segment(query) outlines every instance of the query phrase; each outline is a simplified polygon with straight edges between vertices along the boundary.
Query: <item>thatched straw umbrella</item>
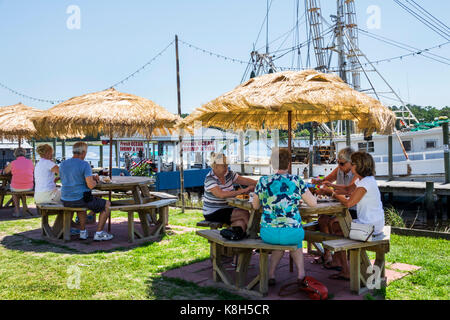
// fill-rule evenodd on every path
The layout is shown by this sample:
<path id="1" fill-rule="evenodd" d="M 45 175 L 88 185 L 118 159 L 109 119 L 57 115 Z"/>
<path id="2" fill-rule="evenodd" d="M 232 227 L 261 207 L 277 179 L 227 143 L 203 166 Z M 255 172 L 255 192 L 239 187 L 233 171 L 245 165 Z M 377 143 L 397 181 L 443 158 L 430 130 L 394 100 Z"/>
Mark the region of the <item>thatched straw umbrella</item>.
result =
<path id="1" fill-rule="evenodd" d="M 62 137 L 83 137 L 87 135 L 96 135 L 102 133 L 109 136 L 111 144 L 114 136 L 132 136 L 136 134 L 140 134 L 148 138 L 155 135 L 162 135 L 171 134 L 180 118 L 148 99 L 117 91 L 113 88 L 72 98 L 48 110 L 40 116 L 32 119 L 40 135 Z M 112 144 L 110 150 L 110 176 L 112 165 Z"/>
<path id="2" fill-rule="evenodd" d="M 303 71 L 287 71 L 263 75 L 249 80 L 230 91 L 196 109 L 193 113 L 183 120 L 181 126 L 191 126 L 195 121 L 200 121 L 204 127 L 215 126 L 227 129 L 239 130 L 252 129 L 289 129 L 289 146 L 291 150 L 291 129 L 293 124 L 312 122 L 324 123 L 336 120 L 353 120 L 357 122 L 357 127 L 367 135 L 371 135 L 375 131 L 381 134 L 391 134 L 395 124 L 395 116 L 393 112 L 384 106 L 377 100 L 350 87 L 336 75 L 320 73 L 314 70 L 307 70 Z"/>
<path id="3" fill-rule="evenodd" d="M 148 99 L 130 94 L 120 92 L 112 88 L 106 90 L 72 98 L 48 110 L 42 115 L 32 119 L 39 133 L 45 136 L 68 137 L 83 137 L 87 135 L 96 135 L 102 133 L 110 137 L 109 177 L 112 177 L 112 142 L 114 136 L 132 136 L 136 134 L 140 134 L 148 138 L 154 135 L 162 135 L 171 134 L 180 118 Z"/>
<path id="4" fill-rule="evenodd" d="M 0 107 L 0 139 L 7 139 L 18 140 L 20 146 L 22 138 L 32 138 L 37 135 L 37 131 L 31 119 L 33 117 L 39 116 L 43 114 L 43 111 L 19 103 L 15 105 Z"/>

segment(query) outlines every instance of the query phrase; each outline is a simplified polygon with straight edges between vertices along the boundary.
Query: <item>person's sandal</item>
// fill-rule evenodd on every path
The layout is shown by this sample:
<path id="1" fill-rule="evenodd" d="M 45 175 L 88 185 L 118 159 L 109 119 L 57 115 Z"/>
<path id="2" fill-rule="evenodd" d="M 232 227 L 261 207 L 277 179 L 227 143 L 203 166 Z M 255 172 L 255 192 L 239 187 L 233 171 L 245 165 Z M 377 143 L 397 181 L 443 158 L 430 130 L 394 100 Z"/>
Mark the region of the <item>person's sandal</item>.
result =
<path id="1" fill-rule="evenodd" d="M 276 284 L 276 280 L 274 278 L 270 278 L 268 282 L 269 287 L 270 286 L 274 286 Z"/>

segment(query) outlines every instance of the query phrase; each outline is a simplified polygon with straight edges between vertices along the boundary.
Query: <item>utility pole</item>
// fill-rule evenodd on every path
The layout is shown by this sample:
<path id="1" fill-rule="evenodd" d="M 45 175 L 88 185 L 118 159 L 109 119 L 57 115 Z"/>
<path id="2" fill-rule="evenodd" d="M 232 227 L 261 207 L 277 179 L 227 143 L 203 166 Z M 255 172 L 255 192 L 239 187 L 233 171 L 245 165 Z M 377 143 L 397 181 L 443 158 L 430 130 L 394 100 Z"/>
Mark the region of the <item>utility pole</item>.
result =
<path id="1" fill-rule="evenodd" d="M 346 62 L 344 46 L 344 30 L 345 26 L 344 7 L 343 0 L 337 0 L 337 5 L 336 26 L 335 31 L 336 35 L 338 50 L 338 55 L 339 75 L 342 80 L 346 83 L 348 83 L 347 79 L 346 70 Z M 345 120 L 346 140 L 346 144 L 349 148 L 351 144 L 350 136 L 351 132 L 351 124 L 350 120 Z"/>
<path id="2" fill-rule="evenodd" d="M 180 186 L 182 206 L 182 213 L 186 212 L 185 211 L 184 185 L 184 170 L 183 155 L 182 138 L 182 134 L 183 130 L 181 129 L 180 128 L 179 139 L 179 143 L 180 149 L 179 147 L 180 161 Z M 180 82 L 179 59 L 178 41 L 178 37 L 179 36 L 175 35 L 176 58 L 176 62 L 177 84 L 177 90 L 178 110 L 178 114 L 181 118 L 181 103 Z"/>

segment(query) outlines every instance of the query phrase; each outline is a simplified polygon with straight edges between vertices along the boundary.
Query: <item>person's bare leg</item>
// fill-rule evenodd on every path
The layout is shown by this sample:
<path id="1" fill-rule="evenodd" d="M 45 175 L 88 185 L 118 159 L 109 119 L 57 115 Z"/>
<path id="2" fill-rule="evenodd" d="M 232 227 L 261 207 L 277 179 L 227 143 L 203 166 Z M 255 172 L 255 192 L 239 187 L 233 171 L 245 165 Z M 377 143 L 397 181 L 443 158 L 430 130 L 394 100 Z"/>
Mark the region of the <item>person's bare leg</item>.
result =
<path id="1" fill-rule="evenodd" d="M 269 268 L 269 279 L 271 279 L 275 278 L 275 271 L 280 261 L 284 254 L 284 251 L 280 250 L 273 250 L 270 257 Z"/>
<path id="2" fill-rule="evenodd" d="M 329 224 L 330 220 L 329 216 L 325 215 L 320 215 L 318 220 L 319 226 L 319 230 L 324 233 L 330 234 Z M 326 263 L 331 261 L 332 260 L 332 256 L 330 250 L 326 249 L 324 249 L 323 261 Z"/>
<path id="3" fill-rule="evenodd" d="M 303 254 L 303 250 L 302 248 L 298 248 L 296 251 L 290 252 L 291 256 L 292 257 L 294 262 L 296 265 L 298 271 L 298 275 L 297 278 L 302 280 L 305 276 L 304 261 Z"/>
<path id="4" fill-rule="evenodd" d="M 18 217 L 20 214 L 20 198 L 16 195 L 12 195 L 12 198 L 14 206 L 14 216 Z"/>
<path id="5" fill-rule="evenodd" d="M 108 200 L 106 203 L 105 209 L 104 211 L 100 213 L 97 228 L 97 232 L 98 232 L 102 231 L 105 225 L 107 220 L 110 215 L 110 203 Z"/>
<path id="6" fill-rule="evenodd" d="M 348 264 L 346 251 L 339 251 L 341 252 L 336 252 L 333 257 L 333 265 L 337 264 L 342 267 L 342 271 L 338 273 L 340 275 L 346 278 L 349 278 L 349 266 Z M 343 233 L 338 221 L 337 218 L 335 218 L 331 220 L 330 224 L 330 228 L 333 234 L 343 236 Z"/>
<path id="7" fill-rule="evenodd" d="M 86 223 L 87 217 L 87 212 L 85 211 L 80 211 L 82 212 L 77 212 L 77 215 L 79 219 L 79 227 L 81 231 L 85 230 Z"/>
<path id="8" fill-rule="evenodd" d="M 241 227 L 244 232 L 246 232 L 248 222 L 249 218 L 249 213 L 247 210 L 239 209 L 234 209 L 231 216 L 230 221 L 231 219 L 231 227 Z"/>

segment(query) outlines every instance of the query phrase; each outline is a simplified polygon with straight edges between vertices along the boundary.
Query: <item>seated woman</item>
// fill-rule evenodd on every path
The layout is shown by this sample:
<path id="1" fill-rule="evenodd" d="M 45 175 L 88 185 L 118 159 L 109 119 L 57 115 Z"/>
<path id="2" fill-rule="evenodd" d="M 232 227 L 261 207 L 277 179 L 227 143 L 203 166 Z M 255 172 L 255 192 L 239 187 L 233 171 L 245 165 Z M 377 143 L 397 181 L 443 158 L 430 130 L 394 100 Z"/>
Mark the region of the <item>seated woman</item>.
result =
<path id="1" fill-rule="evenodd" d="M 381 195 L 375 177 L 375 164 L 371 155 L 365 152 L 355 152 L 351 157 L 352 172 L 362 177 L 355 182 L 356 188 L 349 198 L 344 195 L 339 195 L 333 192 L 333 196 L 345 206 L 349 208 L 356 205 L 357 209 L 357 218 L 353 222 L 364 224 L 375 225 L 374 235 L 382 233 L 385 222 L 383 206 L 381 200 Z M 349 268 L 345 252 L 339 252 L 334 255 L 339 261 L 342 267 L 342 271 L 329 277 L 335 279 L 349 280 Z M 333 233 L 343 235 L 342 231 L 336 218 L 335 217 L 331 223 Z"/>
<path id="2" fill-rule="evenodd" d="M 35 192 L 34 196 L 36 204 L 60 204 L 61 193 L 59 189 L 56 188 L 56 184 L 57 178 L 55 178 L 55 175 L 59 174 L 59 167 L 52 161 L 53 155 L 53 150 L 51 146 L 47 144 L 38 146 L 36 150 L 40 157 L 40 159 L 36 165 L 34 174 L 35 178 Z"/>
<path id="3" fill-rule="evenodd" d="M 257 182 L 252 179 L 241 177 L 236 173 L 228 169 L 226 156 L 222 153 L 211 153 L 211 170 L 205 178 L 204 187 L 205 191 L 203 197 L 203 213 L 206 221 L 225 223 L 231 226 L 234 232 L 239 235 L 243 235 L 246 231 L 249 218 L 249 211 L 229 206 L 226 199 L 239 195 L 248 193 L 253 190 Z M 233 185 L 235 183 L 241 185 L 248 187 L 235 191 Z"/>
<path id="4" fill-rule="evenodd" d="M 347 147 L 340 150 L 337 156 L 338 166 L 327 176 L 323 180 L 319 179 L 313 179 L 310 181 L 314 184 L 323 185 L 327 187 L 317 190 L 318 195 L 319 194 L 331 196 L 333 191 L 328 187 L 333 187 L 336 193 L 337 194 L 350 195 L 354 190 L 356 188 L 354 183 L 359 177 L 358 175 L 354 175 L 351 169 L 351 156 L 354 152 L 352 148 Z M 311 262 L 316 264 L 323 263 L 323 268 L 330 269 L 336 269 L 340 270 L 340 267 L 332 260 L 332 256 L 330 250 L 324 249 L 324 255 L 318 258 L 316 258 Z M 318 223 L 320 231 L 326 233 L 330 233 L 330 223 L 333 217 L 328 215 L 319 215 Z M 349 209 L 352 218 L 356 218 L 356 206 Z M 331 183 L 336 182 L 336 185 Z"/>
<path id="5" fill-rule="evenodd" d="M 304 238 L 304 231 L 302 227 L 299 208 L 301 198 L 310 206 L 316 206 L 317 202 L 315 198 L 306 186 L 306 183 L 298 176 L 289 174 L 288 171 L 291 155 L 290 151 L 286 148 L 273 148 L 271 158 L 271 165 L 276 173 L 272 175 L 262 177 L 259 181 L 256 187 L 252 203 L 253 206 L 256 210 L 262 206 L 263 210 L 261 221 L 260 235 L 263 241 L 271 244 L 288 245 L 297 245 L 297 250 L 290 253 L 297 267 L 298 275 L 297 275 L 299 286 L 302 286 L 305 275 L 302 247 L 302 242 Z M 275 270 L 285 252 L 280 250 L 274 250 L 271 255 L 269 267 L 269 285 L 275 285 Z"/>
<path id="6" fill-rule="evenodd" d="M 26 150 L 20 147 L 14 151 L 14 155 L 17 159 L 13 161 L 3 170 L 5 174 L 12 173 L 11 186 L 11 192 L 21 192 L 32 191 L 34 184 L 33 175 L 34 167 L 32 161 L 26 158 Z M 20 207 L 19 201 L 21 201 L 17 195 L 13 195 L 14 211 L 13 216 L 18 218 L 20 215 L 19 209 Z"/>

